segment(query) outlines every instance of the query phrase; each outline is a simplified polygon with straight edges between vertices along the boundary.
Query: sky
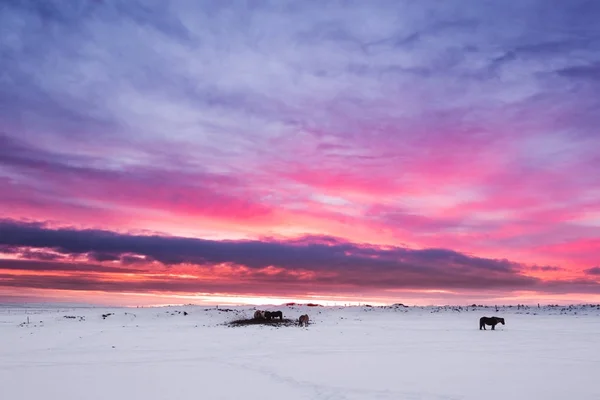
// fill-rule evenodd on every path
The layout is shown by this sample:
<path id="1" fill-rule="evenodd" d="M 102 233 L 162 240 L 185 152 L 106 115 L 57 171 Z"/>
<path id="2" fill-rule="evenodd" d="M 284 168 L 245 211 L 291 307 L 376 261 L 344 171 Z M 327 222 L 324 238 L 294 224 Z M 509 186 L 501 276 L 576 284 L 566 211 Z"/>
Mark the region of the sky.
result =
<path id="1" fill-rule="evenodd" d="M 256 304 L 292 301 L 328 304 L 488 304 L 600 302 L 600 24 L 600 3 L 593 1 L 548 2 L 543 0 L 369 1 L 136 1 L 95 0 L 3 1 L 0 11 L 0 302 L 79 302 L 116 305 L 193 304 Z"/>

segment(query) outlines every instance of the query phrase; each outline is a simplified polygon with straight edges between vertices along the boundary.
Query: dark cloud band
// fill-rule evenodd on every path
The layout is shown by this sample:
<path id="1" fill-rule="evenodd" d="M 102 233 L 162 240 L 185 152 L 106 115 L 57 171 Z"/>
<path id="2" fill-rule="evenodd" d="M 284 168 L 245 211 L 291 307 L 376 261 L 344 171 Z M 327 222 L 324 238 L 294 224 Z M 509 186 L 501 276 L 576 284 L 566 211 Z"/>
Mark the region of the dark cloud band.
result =
<path id="1" fill-rule="evenodd" d="M 87 257 L 91 263 L 72 264 L 57 262 L 1 260 L 0 269 L 48 271 L 133 273 L 138 272 L 153 273 L 149 260 L 168 266 L 190 265 L 205 273 L 215 272 L 215 280 L 153 279 L 131 282 L 126 280 L 105 282 L 95 277 L 70 276 L 66 277 L 13 277 L 2 280 L 4 286 L 23 286 L 41 287 L 45 285 L 58 288 L 106 290 L 205 291 L 254 291 L 291 292 L 306 291 L 308 286 L 322 290 L 448 289 L 568 291 L 570 286 L 573 290 L 589 292 L 598 286 L 594 281 L 558 282 L 548 283 L 523 274 L 524 266 L 507 260 L 497 260 L 468 256 L 451 250 L 437 249 L 413 250 L 399 247 L 383 248 L 353 244 L 336 239 L 318 237 L 292 241 L 217 241 L 178 237 L 130 235 L 98 230 L 50 229 L 42 225 L 5 220 L 0 222 L 0 243 L 6 253 L 11 249 L 50 249 L 54 252 L 68 256 Z M 225 279 L 218 276 L 218 265 L 229 265 L 235 271 Z M 117 263 L 119 267 L 96 265 L 91 261 Z M 120 266 L 134 263 L 141 269 L 129 269 Z"/>

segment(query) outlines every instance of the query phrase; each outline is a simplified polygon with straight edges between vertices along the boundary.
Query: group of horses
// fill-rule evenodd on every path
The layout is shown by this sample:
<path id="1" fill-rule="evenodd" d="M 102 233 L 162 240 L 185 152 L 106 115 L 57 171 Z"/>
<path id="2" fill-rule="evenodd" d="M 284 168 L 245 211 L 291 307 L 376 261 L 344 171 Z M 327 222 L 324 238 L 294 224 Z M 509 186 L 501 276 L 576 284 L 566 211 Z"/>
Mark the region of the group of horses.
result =
<path id="1" fill-rule="evenodd" d="M 254 314 L 254 319 L 262 319 L 270 321 L 270 320 L 275 319 L 283 320 L 283 315 L 282 311 L 270 311 L 256 310 Z M 309 321 L 309 316 L 306 314 L 299 316 L 298 323 L 299 326 L 307 326 Z"/>
<path id="2" fill-rule="evenodd" d="M 505 325 L 505 320 L 504 318 L 492 316 L 493 317 L 481 317 L 479 321 L 479 330 L 486 330 L 485 325 L 491 326 L 491 330 L 495 330 L 495 326 L 500 323 L 500 324 Z M 283 315 L 282 311 L 270 311 L 256 310 L 254 314 L 254 319 L 259 319 L 270 320 L 278 318 L 279 320 L 283 320 Z M 307 326 L 309 321 L 309 316 L 306 314 L 299 316 L 298 323 L 299 326 Z"/>
<path id="3" fill-rule="evenodd" d="M 254 314 L 254 319 L 263 319 L 270 320 L 278 318 L 281 320 L 283 319 L 283 315 L 282 311 L 268 311 L 256 310 Z"/>

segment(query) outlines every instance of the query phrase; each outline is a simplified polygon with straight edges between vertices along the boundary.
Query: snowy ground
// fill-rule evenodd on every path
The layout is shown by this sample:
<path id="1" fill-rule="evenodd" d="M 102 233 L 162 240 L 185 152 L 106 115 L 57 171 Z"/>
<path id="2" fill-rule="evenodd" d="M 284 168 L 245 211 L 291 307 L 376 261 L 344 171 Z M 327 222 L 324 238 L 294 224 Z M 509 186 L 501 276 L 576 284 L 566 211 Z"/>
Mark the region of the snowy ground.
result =
<path id="1" fill-rule="evenodd" d="M 506 309 L 400 308 L 374 308 L 268 307 L 283 310 L 285 317 L 294 318 L 308 312 L 313 323 L 305 328 L 252 326 L 231 328 L 222 324 L 243 315 L 252 316 L 254 307 L 237 307 L 232 313 L 198 306 L 127 309 L 32 307 L 0 307 L 0 398 L 8 400 L 35 399 L 53 400 L 132 399 L 157 400 L 280 399 L 366 399 L 505 399 L 600 399 L 600 307 Z M 506 326 L 498 325 L 495 331 L 479 331 L 477 322 L 482 315 L 506 317 Z M 115 313 L 103 319 L 102 314 Z"/>

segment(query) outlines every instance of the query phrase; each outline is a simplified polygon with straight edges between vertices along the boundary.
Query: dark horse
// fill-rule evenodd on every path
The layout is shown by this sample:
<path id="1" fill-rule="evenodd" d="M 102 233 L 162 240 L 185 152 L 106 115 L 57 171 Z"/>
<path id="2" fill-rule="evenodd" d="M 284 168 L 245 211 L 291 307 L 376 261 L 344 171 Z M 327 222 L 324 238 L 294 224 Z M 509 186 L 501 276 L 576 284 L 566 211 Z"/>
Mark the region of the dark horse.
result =
<path id="1" fill-rule="evenodd" d="M 482 330 L 480 329 L 486 330 L 485 325 L 490 325 L 492 326 L 491 330 L 495 330 L 495 326 L 499 323 L 500 323 L 505 326 L 505 322 L 504 318 L 497 317 L 493 316 L 495 317 L 481 317 L 479 323 L 479 329 Z"/>
<path id="2" fill-rule="evenodd" d="M 264 314 L 266 319 L 269 320 L 273 319 L 278 318 L 282 321 L 283 315 L 281 311 L 265 311 L 265 313 Z"/>
<path id="3" fill-rule="evenodd" d="M 273 319 L 278 318 L 281 320 L 283 319 L 283 315 L 282 311 L 273 311 L 275 312 L 271 312 L 271 316 Z"/>

